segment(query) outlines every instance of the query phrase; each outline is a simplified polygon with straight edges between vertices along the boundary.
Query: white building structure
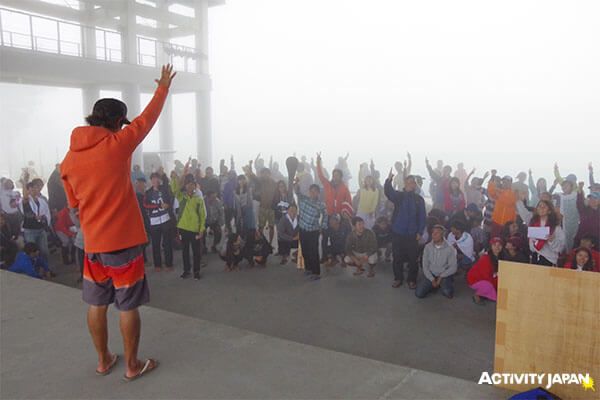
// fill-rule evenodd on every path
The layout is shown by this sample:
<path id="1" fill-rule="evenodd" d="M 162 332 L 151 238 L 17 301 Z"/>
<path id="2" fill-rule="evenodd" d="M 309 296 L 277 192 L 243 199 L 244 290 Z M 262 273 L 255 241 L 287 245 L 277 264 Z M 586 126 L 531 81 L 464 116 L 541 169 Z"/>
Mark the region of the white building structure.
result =
<path id="1" fill-rule="evenodd" d="M 152 93 L 155 87 L 153 81 L 157 76 L 157 66 L 171 62 L 178 72 L 177 82 L 171 92 L 194 92 L 196 101 L 197 156 L 202 165 L 212 165 L 212 141 L 210 111 L 210 99 L 211 81 L 208 69 L 208 7 L 224 4 L 225 0 L 0 0 L 0 80 L 5 82 L 81 88 L 84 112 L 90 112 L 102 89 L 120 91 L 132 117 L 140 113 L 140 93 Z M 163 165 L 168 169 L 172 168 L 174 155 L 172 105 L 170 100 L 166 103 L 160 119 L 159 134 L 159 152 Z M 133 164 L 143 164 L 141 144 L 133 156 Z"/>

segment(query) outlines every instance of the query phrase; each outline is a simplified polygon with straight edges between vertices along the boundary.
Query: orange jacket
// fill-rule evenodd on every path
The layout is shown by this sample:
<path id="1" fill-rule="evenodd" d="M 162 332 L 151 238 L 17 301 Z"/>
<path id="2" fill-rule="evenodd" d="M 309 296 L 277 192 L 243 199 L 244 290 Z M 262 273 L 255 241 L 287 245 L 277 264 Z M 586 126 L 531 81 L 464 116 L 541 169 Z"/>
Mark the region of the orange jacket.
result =
<path id="1" fill-rule="evenodd" d="M 352 198 L 348 188 L 342 181 L 338 186 L 334 187 L 328 179 L 324 175 L 320 163 L 317 167 L 317 172 L 324 189 L 324 195 L 328 215 L 331 215 L 335 213 L 340 214 L 343 208 L 344 202 L 350 206 L 352 205 Z"/>
<path id="2" fill-rule="evenodd" d="M 147 242 L 143 220 L 130 177 L 132 153 L 148 134 L 158 118 L 168 93 L 168 88 L 159 86 L 150 102 L 140 116 L 134 119 L 130 125 L 115 133 L 105 128 L 96 126 L 76 127 L 71 134 L 70 148 L 60 168 L 69 207 L 79 209 L 79 216 L 85 242 L 85 251 L 91 253 L 110 252 L 135 246 Z"/>
<path id="3" fill-rule="evenodd" d="M 511 189 L 498 189 L 492 180 L 488 185 L 488 195 L 495 200 L 495 205 L 492 217 L 492 221 L 497 224 L 502 225 L 510 221 L 516 221 L 516 208 L 517 194 Z"/>

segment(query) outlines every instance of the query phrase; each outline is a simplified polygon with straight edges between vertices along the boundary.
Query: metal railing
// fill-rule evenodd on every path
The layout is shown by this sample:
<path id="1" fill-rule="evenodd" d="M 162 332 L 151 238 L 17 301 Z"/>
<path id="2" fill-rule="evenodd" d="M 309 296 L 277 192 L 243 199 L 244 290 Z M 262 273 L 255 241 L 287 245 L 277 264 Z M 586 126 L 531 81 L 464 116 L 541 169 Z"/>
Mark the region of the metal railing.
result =
<path id="1" fill-rule="evenodd" d="M 122 47 L 123 38 L 120 32 L 74 23 L 0 7 L 0 45 L 10 47 L 77 57 L 92 58 L 105 61 L 124 63 Z M 149 37 L 137 36 L 136 47 L 137 58 L 133 61 L 138 65 L 156 67 L 163 63 L 172 63 L 176 70 L 194 73 L 201 73 L 207 59 L 205 54 L 193 48 L 160 41 Z M 7 21 L 2 19 L 5 14 L 14 14 L 27 21 L 27 26 L 20 32 L 7 28 Z M 51 26 L 56 35 L 40 35 L 34 33 L 34 22 L 39 20 L 44 22 L 47 26 Z M 67 40 L 61 36 L 61 32 L 66 28 L 78 32 L 79 41 Z M 93 40 L 85 40 L 91 36 Z M 86 49 L 86 44 L 92 46 Z"/>

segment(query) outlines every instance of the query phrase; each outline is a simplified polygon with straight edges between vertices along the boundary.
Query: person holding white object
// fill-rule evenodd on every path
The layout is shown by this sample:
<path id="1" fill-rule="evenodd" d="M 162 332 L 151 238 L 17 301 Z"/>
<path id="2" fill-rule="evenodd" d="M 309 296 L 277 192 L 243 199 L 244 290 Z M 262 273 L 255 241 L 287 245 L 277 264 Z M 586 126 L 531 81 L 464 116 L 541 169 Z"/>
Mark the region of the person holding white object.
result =
<path id="1" fill-rule="evenodd" d="M 558 262 L 559 254 L 564 250 L 566 241 L 565 234 L 560 224 L 559 218 L 552 203 L 546 200 L 540 200 L 530 218 L 522 218 L 529 221 L 529 232 L 528 236 L 530 249 L 532 254 L 532 264 L 548 266 L 556 266 Z M 543 233 L 541 228 L 547 228 L 547 236 Z M 526 217 L 530 217 L 527 213 L 524 213 Z M 546 236 L 542 239 L 540 236 Z M 525 211 L 521 209 L 520 212 Z"/>

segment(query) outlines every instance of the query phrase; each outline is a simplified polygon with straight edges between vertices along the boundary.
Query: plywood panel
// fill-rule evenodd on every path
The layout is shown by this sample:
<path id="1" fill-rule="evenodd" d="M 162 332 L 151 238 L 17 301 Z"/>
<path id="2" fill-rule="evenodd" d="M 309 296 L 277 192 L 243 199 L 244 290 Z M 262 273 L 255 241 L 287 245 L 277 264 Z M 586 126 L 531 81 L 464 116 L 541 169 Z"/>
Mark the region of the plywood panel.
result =
<path id="1" fill-rule="evenodd" d="M 495 355 L 494 369 L 496 373 L 589 373 L 595 382 L 595 391 L 585 389 L 580 385 L 553 385 L 551 391 L 565 399 L 600 399 L 600 274 L 592 272 L 579 272 L 558 268 L 545 267 L 500 261 L 497 311 Z M 536 385 L 499 385 L 513 390 L 522 391 L 538 386 Z"/>

